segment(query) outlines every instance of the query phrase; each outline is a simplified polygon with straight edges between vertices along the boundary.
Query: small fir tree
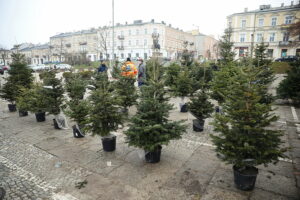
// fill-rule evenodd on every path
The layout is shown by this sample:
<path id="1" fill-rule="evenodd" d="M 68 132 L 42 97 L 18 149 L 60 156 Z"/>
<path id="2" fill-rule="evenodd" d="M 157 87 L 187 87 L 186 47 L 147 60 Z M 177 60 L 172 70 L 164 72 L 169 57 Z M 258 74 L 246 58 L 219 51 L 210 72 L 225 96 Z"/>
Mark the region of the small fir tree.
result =
<path id="1" fill-rule="evenodd" d="M 232 30 L 233 29 L 229 28 L 225 30 L 224 34 L 221 39 L 219 43 L 220 55 L 221 59 L 220 62 L 221 66 L 225 66 L 234 61 L 234 59 L 235 53 L 231 50 L 233 49 L 232 34 Z"/>
<path id="2" fill-rule="evenodd" d="M 288 73 L 286 78 L 280 82 L 279 86 L 277 89 L 277 94 L 279 98 L 288 99 L 292 99 L 294 104 L 297 106 L 300 106 L 300 61 L 299 61 L 295 63 L 291 63 L 291 69 Z"/>
<path id="3" fill-rule="evenodd" d="M 7 100 L 13 104 L 15 104 L 15 103 L 17 99 L 20 95 L 22 91 L 22 88 L 28 88 L 32 87 L 33 77 L 31 73 L 31 69 L 28 68 L 26 63 L 25 56 L 22 54 L 17 53 L 13 53 L 11 57 L 12 57 L 13 62 L 10 66 L 10 70 L 8 71 L 9 75 L 6 83 L 1 90 L 1 97 Z"/>
<path id="4" fill-rule="evenodd" d="M 214 109 L 213 110 L 213 105 L 210 101 L 209 103 L 209 97 L 206 91 L 204 90 L 199 91 L 201 92 L 197 92 L 195 96 L 191 98 L 189 103 L 188 104 L 188 108 L 191 113 L 199 120 L 203 120 L 209 117 L 211 117 L 210 116 Z"/>
<path id="5" fill-rule="evenodd" d="M 216 151 L 220 156 L 221 159 L 226 162 L 234 165 L 239 169 L 243 169 L 261 164 L 276 163 L 280 157 L 284 157 L 284 149 L 280 147 L 282 133 L 277 130 L 272 130 L 267 127 L 279 118 L 274 114 L 270 103 L 261 103 L 261 97 L 260 93 L 261 87 L 265 87 L 263 84 L 254 83 L 257 81 L 259 72 L 256 67 L 248 67 L 244 69 L 240 68 L 240 72 L 235 76 L 231 77 L 232 81 L 228 88 L 231 92 L 226 97 L 225 102 L 223 105 L 223 114 L 216 114 L 214 123 L 215 131 L 219 133 L 219 135 L 211 135 L 213 142 L 216 146 Z"/>
<path id="6" fill-rule="evenodd" d="M 64 91 L 64 90 L 60 80 L 55 77 L 55 73 L 54 71 L 51 71 L 47 72 L 44 78 L 43 83 L 45 90 L 44 90 L 48 103 L 48 107 L 47 112 L 48 110 L 49 114 L 58 115 L 60 112 L 61 106 L 63 105 L 64 99 L 64 95 L 63 97 Z"/>
<path id="7" fill-rule="evenodd" d="M 166 70 L 166 78 L 165 83 L 167 87 L 168 85 L 171 89 L 175 89 L 176 87 L 176 81 L 178 78 L 179 74 L 181 70 L 181 66 L 180 65 L 176 63 L 173 63 L 169 65 Z"/>
<path id="8" fill-rule="evenodd" d="M 86 81 L 82 79 L 78 76 L 77 75 L 73 75 L 73 77 L 69 77 L 68 80 L 65 85 L 65 89 L 69 96 L 72 100 L 79 99 L 83 99 L 87 84 L 87 81 Z"/>
<path id="9" fill-rule="evenodd" d="M 166 96 L 166 92 L 164 89 L 164 85 L 161 74 L 160 65 L 152 65 L 153 69 L 149 69 L 149 64 L 147 69 L 153 74 L 148 74 L 151 78 L 148 82 L 148 84 L 142 87 L 141 90 L 140 100 L 137 105 L 137 113 L 132 117 L 131 122 L 128 129 L 125 133 L 127 142 L 129 146 L 133 146 L 141 148 L 147 151 L 154 151 L 158 149 L 161 145 L 167 145 L 170 140 L 177 139 L 181 138 L 182 133 L 185 132 L 186 126 L 182 125 L 183 121 L 177 121 L 173 122 L 168 120 L 170 110 L 172 109 L 172 105 L 168 103 L 168 99 Z"/>

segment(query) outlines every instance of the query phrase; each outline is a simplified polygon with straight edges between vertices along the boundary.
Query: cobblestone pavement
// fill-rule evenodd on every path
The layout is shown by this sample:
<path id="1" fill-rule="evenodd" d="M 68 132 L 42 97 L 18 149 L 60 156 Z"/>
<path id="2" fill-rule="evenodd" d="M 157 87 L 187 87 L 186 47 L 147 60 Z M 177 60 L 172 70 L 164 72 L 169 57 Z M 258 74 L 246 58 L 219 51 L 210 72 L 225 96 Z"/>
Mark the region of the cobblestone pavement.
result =
<path id="1" fill-rule="evenodd" d="M 209 134 L 214 134 L 212 128 L 209 124 L 210 119 L 206 120 L 205 131 L 201 133 L 194 133 L 190 124 L 188 131 L 181 140 L 173 141 L 162 150 L 161 162 L 156 164 L 147 164 L 144 160 L 144 155 L 141 150 L 127 146 L 122 132 L 126 127 L 114 133 L 117 137 L 117 148 L 115 152 L 107 153 L 102 151 L 100 137 L 92 137 L 88 135 L 84 138 L 79 139 L 73 138 L 71 129 L 61 130 L 54 130 L 52 123 L 52 116 L 47 116 L 46 122 L 37 123 L 33 114 L 26 117 L 19 117 L 17 113 L 9 113 L 5 102 L 0 100 L 0 186 L 6 190 L 5 200 L 24 199 L 87 200 L 134 199 L 138 200 L 147 199 L 151 200 L 164 199 L 192 200 L 199 199 L 203 200 L 226 199 L 230 200 L 239 199 L 263 200 L 274 199 L 299 199 L 300 153 L 300 148 L 295 117 L 292 113 L 290 106 L 279 106 L 275 112 L 281 117 L 272 127 L 286 131 L 282 139 L 286 142 L 282 145 L 293 148 L 287 154 L 289 158 L 281 161 L 276 165 L 260 166 L 255 189 L 250 192 L 244 192 L 236 189 L 233 183 L 232 166 L 226 165 L 216 158 Z M 179 113 L 176 105 L 169 118 L 174 120 L 185 119 L 189 125 L 194 117 L 188 113 Z M 82 189 L 76 189 L 76 183 L 87 181 Z M 172 99 L 173 104 L 178 105 L 179 99 Z M 134 107 L 129 112 L 134 113 Z M 295 109 L 296 115 L 300 109 Z"/>

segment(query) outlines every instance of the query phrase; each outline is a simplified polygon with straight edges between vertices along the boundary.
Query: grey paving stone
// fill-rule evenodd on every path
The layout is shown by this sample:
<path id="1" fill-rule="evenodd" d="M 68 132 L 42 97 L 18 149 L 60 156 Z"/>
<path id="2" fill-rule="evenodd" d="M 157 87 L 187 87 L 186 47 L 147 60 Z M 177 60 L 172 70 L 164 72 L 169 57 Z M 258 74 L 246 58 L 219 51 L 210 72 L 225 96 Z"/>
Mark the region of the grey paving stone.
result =
<path id="1" fill-rule="evenodd" d="M 256 188 L 251 194 L 250 199 L 251 200 L 297 200 L 294 198 L 288 197 L 273 193 Z"/>
<path id="2" fill-rule="evenodd" d="M 248 199 L 248 195 L 243 195 L 239 193 L 224 189 L 212 186 L 209 186 L 206 191 L 204 195 L 202 197 L 201 195 L 201 200 L 246 200 Z"/>

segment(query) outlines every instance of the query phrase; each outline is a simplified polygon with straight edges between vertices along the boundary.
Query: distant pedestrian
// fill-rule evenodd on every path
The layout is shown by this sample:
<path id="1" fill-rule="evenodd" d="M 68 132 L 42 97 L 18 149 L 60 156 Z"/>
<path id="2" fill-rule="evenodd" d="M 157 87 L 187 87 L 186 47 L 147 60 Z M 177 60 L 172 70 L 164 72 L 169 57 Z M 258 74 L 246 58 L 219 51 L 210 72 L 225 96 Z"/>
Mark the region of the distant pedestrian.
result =
<path id="1" fill-rule="evenodd" d="M 103 60 L 101 60 L 100 63 L 101 63 L 98 69 L 98 72 L 103 72 L 107 71 L 107 67 Z"/>
<path id="2" fill-rule="evenodd" d="M 145 65 L 142 58 L 139 58 L 138 73 L 138 86 L 141 86 L 145 84 L 146 78 L 146 72 Z"/>
<path id="3" fill-rule="evenodd" d="M 121 75 L 124 76 L 128 77 L 135 78 L 135 77 L 137 74 L 137 70 L 134 64 L 129 57 L 128 59 L 127 57 L 127 61 L 122 65 L 121 70 Z"/>

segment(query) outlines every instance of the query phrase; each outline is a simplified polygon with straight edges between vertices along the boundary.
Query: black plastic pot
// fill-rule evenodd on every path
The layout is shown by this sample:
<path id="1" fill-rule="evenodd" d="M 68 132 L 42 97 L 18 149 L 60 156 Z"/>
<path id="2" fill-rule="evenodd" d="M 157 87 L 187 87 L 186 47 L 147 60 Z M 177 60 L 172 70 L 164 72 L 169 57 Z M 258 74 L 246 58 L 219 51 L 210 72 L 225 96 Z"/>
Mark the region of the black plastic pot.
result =
<path id="1" fill-rule="evenodd" d="M 162 146 L 158 146 L 154 151 L 150 152 L 145 152 L 145 159 L 147 163 L 156 163 L 160 162 L 160 159 Z"/>
<path id="2" fill-rule="evenodd" d="M 45 112 L 38 112 L 40 113 L 35 113 L 36 118 L 37 122 L 41 122 L 45 121 Z"/>
<path id="3" fill-rule="evenodd" d="M 72 126 L 73 132 L 73 136 L 76 138 L 81 138 L 85 136 L 85 134 L 84 133 L 78 125 L 74 125 Z"/>
<path id="4" fill-rule="evenodd" d="M 14 112 L 18 109 L 16 109 L 16 104 L 8 104 L 8 108 L 10 112 Z"/>
<path id="5" fill-rule="evenodd" d="M 202 132 L 204 129 L 204 125 L 205 121 L 204 120 L 194 119 L 193 122 L 193 131 L 198 132 Z"/>
<path id="6" fill-rule="evenodd" d="M 53 119 L 53 124 L 55 129 L 61 129 L 58 125 L 57 121 L 55 120 L 57 119 Z"/>
<path id="7" fill-rule="evenodd" d="M 112 135 L 106 136 L 101 138 L 102 142 L 103 150 L 107 152 L 110 152 L 115 151 L 116 147 L 116 136 L 111 134 Z"/>
<path id="8" fill-rule="evenodd" d="M 235 166 L 233 166 L 234 176 L 234 181 L 237 188 L 241 190 L 246 191 L 253 190 L 255 185 L 256 179 L 258 173 L 258 169 L 255 167 L 245 167 L 247 168 L 242 170 L 240 169 L 239 169 Z"/>
<path id="9" fill-rule="evenodd" d="M 187 104 L 180 104 L 180 112 L 185 112 L 183 113 L 188 112 Z"/>
<path id="10" fill-rule="evenodd" d="M 28 115 L 28 111 L 19 111 L 19 117 L 29 116 Z"/>

